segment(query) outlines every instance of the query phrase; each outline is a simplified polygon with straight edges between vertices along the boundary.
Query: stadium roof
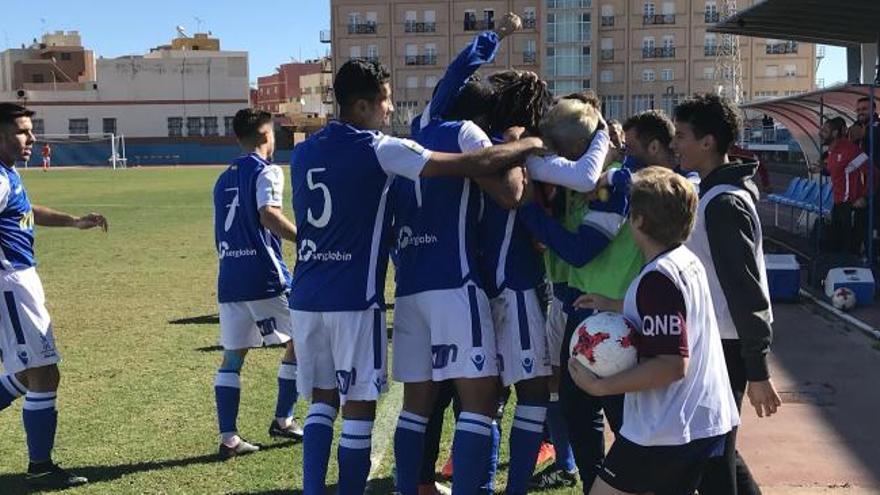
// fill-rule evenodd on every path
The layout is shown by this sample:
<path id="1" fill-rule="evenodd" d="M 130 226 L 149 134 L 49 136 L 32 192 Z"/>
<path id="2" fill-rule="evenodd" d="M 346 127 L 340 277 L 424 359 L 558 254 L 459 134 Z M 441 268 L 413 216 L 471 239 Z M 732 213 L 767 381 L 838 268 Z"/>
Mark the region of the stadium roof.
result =
<path id="1" fill-rule="evenodd" d="M 742 109 L 748 113 L 753 112 L 769 115 L 789 130 L 802 149 L 809 163 L 818 163 L 821 147 L 819 136 L 820 122 L 822 114 L 827 119 L 842 116 L 850 126 L 856 119 L 855 107 L 858 99 L 868 95 L 873 88 L 878 107 L 880 107 L 880 88 L 862 84 L 843 84 L 821 90 L 789 97 L 753 102 L 741 105 Z"/>
<path id="2" fill-rule="evenodd" d="M 853 45 L 878 42 L 878 32 L 880 24 L 880 0 L 848 0 L 842 1 L 820 0 L 766 0 L 740 12 L 721 22 L 708 28 L 708 31 L 774 39 L 781 39 L 833 45 Z"/>

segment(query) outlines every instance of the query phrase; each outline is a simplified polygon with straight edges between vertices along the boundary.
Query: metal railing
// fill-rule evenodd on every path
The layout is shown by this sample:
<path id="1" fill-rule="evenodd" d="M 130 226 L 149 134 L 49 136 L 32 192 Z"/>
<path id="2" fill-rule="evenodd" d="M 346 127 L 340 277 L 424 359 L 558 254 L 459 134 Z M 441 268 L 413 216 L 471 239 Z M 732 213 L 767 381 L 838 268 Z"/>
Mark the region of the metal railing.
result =
<path id="1" fill-rule="evenodd" d="M 319 39 L 321 43 L 331 43 L 332 41 L 332 32 L 329 30 L 321 30 L 319 35 Z"/>
<path id="2" fill-rule="evenodd" d="M 437 56 L 434 54 L 427 54 L 425 55 L 409 55 L 405 56 L 405 65 L 411 66 L 437 65 Z"/>
<path id="3" fill-rule="evenodd" d="M 766 54 L 798 54 L 798 42 L 794 41 L 775 44 L 770 44 L 766 45 Z"/>
<path id="4" fill-rule="evenodd" d="M 377 34 L 377 23 L 371 22 L 364 23 L 348 23 L 348 34 Z"/>
<path id="5" fill-rule="evenodd" d="M 527 17 L 522 19 L 522 23 L 523 29 L 535 29 L 537 26 L 537 19 L 533 17 Z"/>
<path id="6" fill-rule="evenodd" d="M 427 22 L 405 21 L 405 33 L 436 33 L 436 22 Z"/>
<path id="7" fill-rule="evenodd" d="M 676 14 L 658 14 L 656 15 L 643 15 L 643 25 L 654 25 L 675 24 L 676 20 Z"/>
<path id="8" fill-rule="evenodd" d="M 527 51 L 523 53 L 523 64 L 528 65 L 533 65 L 537 63 L 537 53 L 533 51 Z"/>
<path id="9" fill-rule="evenodd" d="M 642 47 L 642 55 L 644 59 L 657 58 L 674 58 L 676 49 L 673 47 L 656 47 L 652 48 L 646 47 Z"/>
<path id="10" fill-rule="evenodd" d="M 601 16 L 601 26 L 604 27 L 610 27 L 615 25 L 615 17 L 613 16 Z"/>
<path id="11" fill-rule="evenodd" d="M 600 52 L 600 60 L 605 61 L 613 61 L 614 59 L 614 50 L 613 48 L 611 49 L 601 49 Z"/>
<path id="12" fill-rule="evenodd" d="M 466 19 L 464 22 L 464 31 L 480 31 L 491 30 L 495 28 L 495 20 L 470 20 Z"/>

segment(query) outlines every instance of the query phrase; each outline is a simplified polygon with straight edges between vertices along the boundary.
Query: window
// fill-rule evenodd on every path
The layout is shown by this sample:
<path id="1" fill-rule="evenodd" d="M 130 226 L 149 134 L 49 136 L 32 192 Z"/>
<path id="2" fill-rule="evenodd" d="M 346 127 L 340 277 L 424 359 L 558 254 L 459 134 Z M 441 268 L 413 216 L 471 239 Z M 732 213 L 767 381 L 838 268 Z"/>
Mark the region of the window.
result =
<path id="1" fill-rule="evenodd" d="M 184 134 L 182 133 L 183 123 L 183 119 L 180 117 L 170 117 L 167 119 L 168 125 L 168 137 L 180 137 Z"/>
<path id="2" fill-rule="evenodd" d="M 585 42 L 591 39 L 591 13 L 567 12 L 558 12 L 556 13 L 548 13 L 547 18 L 547 41 L 551 43 L 558 43 Z"/>
<path id="3" fill-rule="evenodd" d="M 103 134 L 117 134 L 117 118 L 103 118 L 102 123 Z"/>
<path id="4" fill-rule="evenodd" d="M 361 46 L 351 46 L 350 49 L 350 57 L 353 58 L 360 58 L 361 56 Z"/>
<path id="5" fill-rule="evenodd" d="M 551 89 L 555 95 L 562 95 L 576 92 L 580 92 L 590 88 L 590 81 L 588 78 L 583 80 L 561 80 L 553 81 L 552 89 L 548 83 L 548 89 Z"/>
<path id="6" fill-rule="evenodd" d="M 646 69 L 642 71 L 642 81 L 645 82 L 651 82 L 655 81 L 655 71 L 651 69 Z"/>
<path id="7" fill-rule="evenodd" d="M 89 126 L 88 119 L 69 119 L 69 134 L 89 134 Z"/>
<path id="8" fill-rule="evenodd" d="M 378 60 L 379 56 L 378 49 L 377 45 L 368 45 L 367 48 L 366 53 L 366 57 L 369 59 L 373 59 Z"/>
<path id="9" fill-rule="evenodd" d="M 624 97 L 621 95 L 611 95 L 603 98 L 603 114 L 606 119 L 612 119 L 623 120 L 626 113 L 625 108 Z"/>
<path id="10" fill-rule="evenodd" d="M 204 136 L 219 136 L 218 121 L 217 117 L 204 117 Z"/>
<path id="11" fill-rule="evenodd" d="M 612 70 L 602 70 L 600 73 L 600 82 L 605 83 L 610 83 L 614 81 L 614 75 Z"/>
<path id="12" fill-rule="evenodd" d="M 654 108 L 654 94 L 648 94 L 646 95 L 633 95 L 632 99 L 633 103 L 633 114 L 637 114 Z"/>
<path id="13" fill-rule="evenodd" d="M 786 65 L 784 68 L 784 73 L 786 77 L 796 77 L 797 73 L 797 69 L 795 65 Z"/>
<path id="14" fill-rule="evenodd" d="M 589 46 L 580 47 L 576 46 L 558 46 L 556 47 L 547 47 L 547 64 L 546 68 L 549 76 L 588 76 L 591 72 L 591 58 Z"/>
<path id="15" fill-rule="evenodd" d="M 60 55 L 60 59 L 63 61 L 70 61 L 71 59 L 71 53 L 67 52 L 62 52 Z"/>
<path id="16" fill-rule="evenodd" d="M 675 39 L 673 35 L 664 35 L 662 41 L 663 39 L 663 47 L 668 49 L 669 48 L 674 48 L 675 46 Z"/>
<path id="17" fill-rule="evenodd" d="M 706 80 L 714 80 L 714 72 L 715 72 L 713 67 L 705 67 L 703 70 L 703 79 Z"/>
<path id="18" fill-rule="evenodd" d="M 405 14 L 405 22 L 410 23 L 415 23 L 417 20 L 417 15 L 416 11 L 406 11 Z"/>
<path id="19" fill-rule="evenodd" d="M 418 87 L 418 77 L 416 76 L 407 76 L 406 81 L 406 88 L 411 89 L 417 89 Z"/>
<path id="20" fill-rule="evenodd" d="M 437 54 L 437 45 L 434 43 L 429 43 L 425 44 L 425 55 L 429 58 L 436 58 Z"/>
<path id="21" fill-rule="evenodd" d="M 485 25 L 484 29 L 490 30 L 494 28 L 494 13 L 495 15 L 494 9 L 483 9 L 483 18 Z"/>
<path id="22" fill-rule="evenodd" d="M 778 77 L 779 75 L 779 66 L 777 65 L 767 65 L 765 68 L 765 76 L 768 77 Z"/>
<path id="23" fill-rule="evenodd" d="M 656 13 L 656 8 L 654 3 L 652 2 L 645 2 L 644 5 L 643 12 L 644 16 L 649 16 L 653 17 Z"/>
<path id="24" fill-rule="evenodd" d="M 234 116 L 224 116 L 224 126 L 225 130 L 224 135 L 227 136 L 234 136 L 234 126 L 233 128 Z"/>
<path id="25" fill-rule="evenodd" d="M 437 76 L 426 76 L 425 81 L 425 88 L 433 90 L 437 83 Z"/>
<path id="26" fill-rule="evenodd" d="M 415 44 L 406 44 L 405 47 L 405 53 L 406 57 L 414 57 L 418 55 L 418 46 Z"/>
<path id="27" fill-rule="evenodd" d="M 425 11 L 424 12 L 424 21 L 427 23 L 436 23 L 436 11 L 432 10 L 427 10 Z"/>
<path id="28" fill-rule="evenodd" d="M 643 39 L 642 46 L 643 50 L 652 50 L 654 49 L 656 45 L 655 38 L 651 37 L 646 37 L 644 38 Z"/>
<path id="29" fill-rule="evenodd" d="M 186 122 L 187 130 L 187 137 L 195 137 L 202 136 L 202 117 L 188 117 Z"/>
<path id="30" fill-rule="evenodd" d="M 349 25 L 357 25 L 361 24 L 361 14 L 358 12 L 350 12 L 348 15 L 348 21 Z"/>
<path id="31" fill-rule="evenodd" d="M 536 11 L 535 7 L 527 7 L 524 9 L 524 13 L 522 21 L 523 23 L 523 28 L 528 29 L 533 29 L 537 26 L 536 15 Z"/>
<path id="32" fill-rule="evenodd" d="M 367 12 L 366 15 L 366 20 L 367 24 L 376 25 L 377 23 L 377 13 L 375 12 Z"/>
<path id="33" fill-rule="evenodd" d="M 676 13 L 675 4 L 674 2 L 664 2 L 662 6 L 662 14 L 665 16 L 673 15 Z"/>
<path id="34" fill-rule="evenodd" d="M 40 119 L 32 118 L 33 134 L 39 136 L 45 134 L 44 120 Z"/>
<path id="35" fill-rule="evenodd" d="M 679 102 L 685 98 L 685 94 L 664 94 L 662 97 L 662 109 L 664 113 L 669 116 L 673 115 L 675 107 L 679 104 Z"/>
<path id="36" fill-rule="evenodd" d="M 604 17 L 613 17 L 614 15 L 614 5 L 611 4 L 601 5 L 601 16 Z"/>
<path id="37" fill-rule="evenodd" d="M 674 74 L 672 69 L 662 69 L 661 72 L 661 80 L 666 81 L 670 81 L 674 79 Z"/>

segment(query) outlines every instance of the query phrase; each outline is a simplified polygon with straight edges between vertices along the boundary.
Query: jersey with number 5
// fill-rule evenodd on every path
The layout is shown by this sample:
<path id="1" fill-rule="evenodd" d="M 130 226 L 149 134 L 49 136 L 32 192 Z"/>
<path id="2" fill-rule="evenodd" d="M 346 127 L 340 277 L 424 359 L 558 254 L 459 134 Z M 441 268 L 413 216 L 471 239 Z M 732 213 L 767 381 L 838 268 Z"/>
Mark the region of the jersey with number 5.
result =
<path id="1" fill-rule="evenodd" d="M 281 239 L 261 224 L 259 210 L 266 206 L 282 207 L 282 201 L 284 182 L 283 171 L 279 166 L 270 164 L 254 153 L 238 159 L 219 176 L 214 189 L 214 209 L 215 241 L 219 259 L 218 298 L 220 303 L 260 300 L 275 297 L 287 291 L 290 284 L 290 273 L 282 258 Z"/>
<path id="2" fill-rule="evenodd" d="M 291 160 L 294 211 L 298 232 L 298 256 L 294 271 L 290 308 L 301 311 L 358 311 L 374 308 L 384 308 L 384 287 L 390 241 L 390 221 L 389 188 L 396 174 L 416 181 L 432 153 L 413 141 L 387 136 L 377 131 L 367 131 L 334 120 L 323 129 L 295 147 Z"/>

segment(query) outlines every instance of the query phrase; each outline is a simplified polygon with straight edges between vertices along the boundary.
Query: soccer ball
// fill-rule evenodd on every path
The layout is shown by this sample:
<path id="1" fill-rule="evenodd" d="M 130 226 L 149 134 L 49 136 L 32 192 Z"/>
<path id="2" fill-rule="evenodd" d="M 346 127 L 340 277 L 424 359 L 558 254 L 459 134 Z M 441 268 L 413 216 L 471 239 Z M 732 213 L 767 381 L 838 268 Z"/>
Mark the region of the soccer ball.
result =
<path id="1" fill-rule="evenodd" d="M 831 302 L 834 307 L 839 310 L 847 311 L 855 307 L 857 300 L 855 293 L 850 289 L 846 287 L 839 287 L 834 292 L 831 298 Z"/>
<path id="2" fill-rule="evenodd" d="M 599 377 L 607 377 L 636 366 L 637 360 L 637 351 L 635 345 L 636 328 L 623 316 L 617 313 L 603 312 L 591 316 L 583 320 L 577 327 L 570 341 L 570 355 L 576 359 Z"/>

